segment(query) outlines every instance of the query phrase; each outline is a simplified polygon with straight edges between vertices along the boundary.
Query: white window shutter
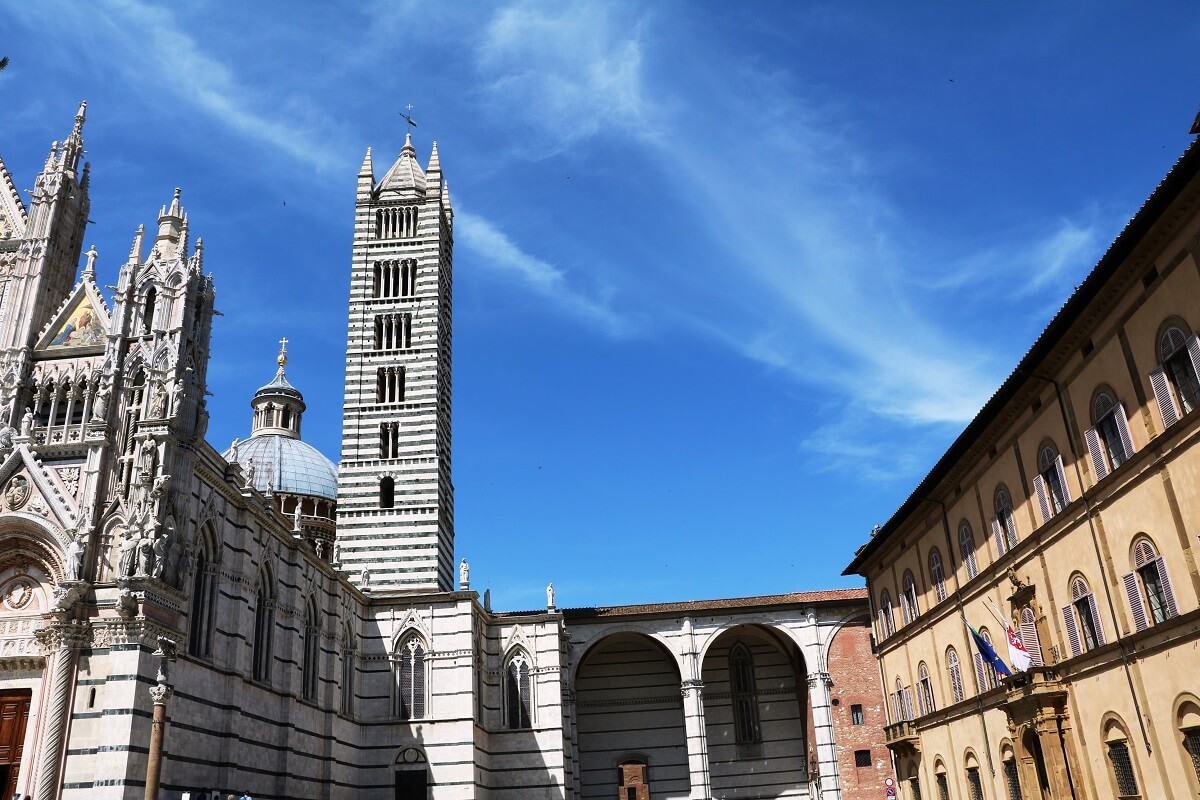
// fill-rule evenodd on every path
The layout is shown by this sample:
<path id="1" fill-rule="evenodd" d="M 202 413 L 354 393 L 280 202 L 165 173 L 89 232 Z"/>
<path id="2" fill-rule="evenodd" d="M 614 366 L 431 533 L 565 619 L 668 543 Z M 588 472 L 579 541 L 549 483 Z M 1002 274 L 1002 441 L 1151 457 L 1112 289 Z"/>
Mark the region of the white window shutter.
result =
<path id="1" fill-rule="evenodd" d="M 903 688 L 902 693 L 902 699 L 906 720 L 910 721 L 915 718 L 911 686 Z"/>
<path id="2" fill-rule="evenodd" d="M 1163 592 L 1166 609 L 1166 618 L 1172 618 L 1179 614 L 1169 577 L 1163 557 L 1159 556 L 1155 561 L 1159 572 L 1159 577 Z"/>
<path id="3" fill-rule="evenodd" d="M 1150 381 L 1165 429 L 1176 423 L 1180 417 L 1178 408 L 1163 367 L 1160 366 L 1149 374 Z"/>
<path id="4" fill-rule="evenodd" d="M 1088 593 L 1087 599 L 1092 615 L 1095 626 L 1096 638 L 1096 642 L 1097 646 L 1103 645 L 1105 640 L 1102 621 L 1099 613 L 1098 606 L 1094 593 Z"/>
<path id="5" fill-rule="evenodd" d="M 1114 413 L 1118 431 L 1122 445 L 1125 450 L 1125 460 L 1130 459 L 1135 452 L 1127 417 L 1122 404 L 1118 403 Z"/>
<path id="6" fill-rule="evenodd" d="M 1200 380 L 1200 334 L 1194 334 L 1187 340 L 1187 349 L 1193 368 L 1195 374 Z"/>
<path id="7" fill-rule="evenodd" d="M 1108 475 L 1108 463 L 1101 445 L 1098 433 L 1094 427 L 1085 430 L 1085 438 L 1089 452 L 1094 475 L 1098 482 Z"/>
<path id="8" fill-rule="evenodd" d="M 1124 575 L 1122 579 L 1127 595 L 1136 632 L 1144 630 L 1149 624 L 1141 593 L 1141 589 L 1137 574 L 1133 571 Z"/>
<path id="9" fill-rule="evenodd" d="M 1043 523 L 1048 523 L 1052 517 L 1051 507 L 1044 478 L 1040 474 L 1033 476 L 1033 485 L 1042 515 Z"/>
<path id="10" fill-rule="evenodd" d="M 1035 621 L 1032 614 L 1022 615 L 1020 633 L 1022 642 L 1029 654 L 1032 666 L 1043 666 L 1044 663 Z"/>
<path id="11" fill-rule="evenodd" d="M 1080 655 L 1082 651 L 1079 632 L 1072 604 L 1062 607 L 1062 612 L 1069 645 L 1072 656 L 1076 656 Z"/>
<path id="12" fill-rule="evenodd" d="M 1054 468 L 1057 472 L 1059 483 L 1062 489 L 1064 505 L 1070 504 L 1072 500 L 1069 486 L 1066 480 L 1064 464 L 1061 454 L 1055 457 Z"/>
<path id="13" fill-rule="evenodd" d="M 974 652 L 972 656 L 978 691 L 981 694 L 987 691 L 989 687 L 986 676 L 985 665 L 982 655 L 978 652 Z"/>
<path id="14" fill-rule="evenodd" d="M 991 525 L 996 543 L 997 549 L 997 557 L 1004 555 L 1007 551 L 1007 543 L 1003 529 L 997 516 L 991 517 Z"/>

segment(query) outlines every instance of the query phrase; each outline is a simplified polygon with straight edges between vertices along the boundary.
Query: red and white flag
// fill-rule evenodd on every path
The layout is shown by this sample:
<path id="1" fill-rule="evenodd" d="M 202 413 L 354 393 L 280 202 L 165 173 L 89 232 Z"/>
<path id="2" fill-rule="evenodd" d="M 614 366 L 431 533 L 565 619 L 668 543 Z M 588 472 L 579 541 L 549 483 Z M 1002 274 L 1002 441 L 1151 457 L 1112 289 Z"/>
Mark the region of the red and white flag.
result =
<path id="1" fill-rule="evenodd" d="M 1009 661 L 1015 670 L 1020 671 L 1026 671 L 1029 667 L 1031 663 L 1031 657 L 1018 634 L 1010 624 L 1006 626 L 1008 647 Z"/>

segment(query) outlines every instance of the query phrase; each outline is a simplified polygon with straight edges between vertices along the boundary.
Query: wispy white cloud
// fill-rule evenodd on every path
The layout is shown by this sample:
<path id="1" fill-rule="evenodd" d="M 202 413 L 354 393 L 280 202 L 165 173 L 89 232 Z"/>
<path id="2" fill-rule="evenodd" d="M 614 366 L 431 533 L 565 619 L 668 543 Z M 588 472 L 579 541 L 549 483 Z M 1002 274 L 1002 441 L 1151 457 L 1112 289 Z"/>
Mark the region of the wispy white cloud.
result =
<path id="1" fill-rule="evenodd" d="M 494 13 L 475 54 L 485 81 L 484 95 L 494 111 L 507 118 L 517 120 L 537 133 L 525 156 L 551 156 L 606 127 L 619 127 L 624 135 L 653 136 L 657 126 L 656 115 L 642 82 L 643 20 L 617 11 L 618 7 L 595 4 L 550 4 L 538 2 L 518 2 Z"/>
<path id="2" fill-rule="evenodd" d="M 623 337 L 635 333 L 634 322 L 610 308 L 607 298 L 595 299 L 571 287 L 563 271 L 523 250 L 504 233 L 486 219 L 460 209 L 455 212 L 457 240 L 480 256 L 481 265 L 515 276 L 528 289 L 550 301 L 557 310 L 575 317 L 609 335 Z"/>

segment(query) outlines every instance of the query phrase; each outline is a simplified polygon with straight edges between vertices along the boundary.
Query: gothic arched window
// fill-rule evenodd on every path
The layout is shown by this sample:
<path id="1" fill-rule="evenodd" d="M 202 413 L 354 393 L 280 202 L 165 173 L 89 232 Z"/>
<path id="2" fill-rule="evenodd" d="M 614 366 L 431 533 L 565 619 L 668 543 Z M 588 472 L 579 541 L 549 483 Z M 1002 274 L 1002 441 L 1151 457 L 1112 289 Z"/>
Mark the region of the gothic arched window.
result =
<path id="1" fill-rule="evenodd" d="M 519 651 L 507 663 L 504 671 L 505 689 L 504 695 L 505 703 L 505 721 L 507 729 L 520 729 L 532 727 L 532 692 L 530 662 L 528 657 L 523 651 Z"/>
<path id="2" fill-rule="evenodd" d="M 426 649 L 423 641 L 414 635 L 409 637 L 400 644 L 394 655 L 395 687 L 395 716 L 405 720 L 420 719 L 426 717 Z"/>
<path id="3" fill-rule="evenodd" d="M 316 699 L 319 675 L 320 629 L 318 623 L 317 608 L 311 599 L 306 606 L 304 629 L 304 645 L 302 669 L 302 695 L 304 699 L 311 700 Z"/>
<path id="4" fill-rule="evenodd" d="M 740 744 L 760 742 L 761 738 L 755 671 L 752 656 L 748 648 L 743 643 L 739 643 L 730 650 L 729 663 L 729 676 L 736 742 Z"/>
<path id="5" fill-rule="evenodd" d="M 348 623 L 343 628 L 342 662 L 340 709 L 344 715 L 351 715 L 353 711 L 355 664 L 355 654 L 356 640 L 352 629 Z"/>
<path id="6" fill-rule="evenodd" d="M 194 564 L 191 588 L 188 651 L 191 656 L 204 657 L 210 655 L 213 623 L 216 618 L 216 602 L 214 556 L 210 551 L 211 529 L 205 526 L 198 535 L 199 545 Z"/>
<path id="7" fill-rule="evenodd" d="M 253 649 L 253 679 L 262 682 L 269 682 L 272 653 L 274 625 L 274 602 L 271 589 L 270 571 L 264 568 L 259 574 L 259 584 L 256 595 L 256 601 Z"/>
<path id="8" fill-rule="evenodd" d="M 142 327 L 142 334 L 148 334 L 152 332 L 156 303 L 157 293 L 155 288 L 152 286 L 147 289 L 143 306 Z"/>

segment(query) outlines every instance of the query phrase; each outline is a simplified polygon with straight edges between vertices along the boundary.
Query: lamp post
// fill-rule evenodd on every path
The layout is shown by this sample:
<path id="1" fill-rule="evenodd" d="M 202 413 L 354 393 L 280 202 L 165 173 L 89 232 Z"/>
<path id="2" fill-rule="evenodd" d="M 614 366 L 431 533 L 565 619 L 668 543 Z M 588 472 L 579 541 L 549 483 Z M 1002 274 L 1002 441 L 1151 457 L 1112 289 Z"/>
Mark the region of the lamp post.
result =
<path id="1" fill-rule="evenodd" d="M 169 662 L 176 660 L 176 643 L 165 637 L 158 637 L 159 646 L 154 655 L 160 660 L 155 685 L 149 689 L 153 702 L 152 725 L 145 784 L 145 800 L 158 800 L 166 719 L 166 705 L 174 690 L 168 682 L 169 670 Z"/>

